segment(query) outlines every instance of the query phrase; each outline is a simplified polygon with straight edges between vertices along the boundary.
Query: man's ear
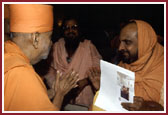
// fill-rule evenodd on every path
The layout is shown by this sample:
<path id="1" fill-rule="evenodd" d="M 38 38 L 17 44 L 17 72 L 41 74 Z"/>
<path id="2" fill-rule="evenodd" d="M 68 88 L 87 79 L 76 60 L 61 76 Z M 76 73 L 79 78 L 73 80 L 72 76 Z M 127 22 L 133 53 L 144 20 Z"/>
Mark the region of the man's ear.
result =
<path id="1" fill-rule="evenodd" d="M 39 41 L 39 33 L 32 33 L 32 42 L 35 49 L 39 48 L 38 47 Z"/>

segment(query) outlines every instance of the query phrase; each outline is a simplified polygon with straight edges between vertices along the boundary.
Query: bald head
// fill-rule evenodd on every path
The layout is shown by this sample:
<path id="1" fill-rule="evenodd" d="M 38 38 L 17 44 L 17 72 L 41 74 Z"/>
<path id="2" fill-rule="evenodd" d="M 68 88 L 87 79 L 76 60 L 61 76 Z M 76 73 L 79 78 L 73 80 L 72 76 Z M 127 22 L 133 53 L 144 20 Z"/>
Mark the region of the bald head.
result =
<path id="1" fill-rule="evenodd" d="M 131 36 L 137 35 L 137 26 L 135 22 L 132 22 L 128 24 L 123 27 L 120 33 L 122 33 L 119 35 L 123 34 L 123 33 L 128 35 L 129 34 L 133 35 Z"/>
<path id="2" fill-rule="evenodd" d="M 138 58 L 138 39 L 137 26 L 135 22 L 132 22 L 128 24 L 124 27 L 123 28 L 120 33 L 120 43 L 119 50 L 121 53 L 123 57 L 123 62 L 130 64 L 131 63 L 137 60 Z"/>

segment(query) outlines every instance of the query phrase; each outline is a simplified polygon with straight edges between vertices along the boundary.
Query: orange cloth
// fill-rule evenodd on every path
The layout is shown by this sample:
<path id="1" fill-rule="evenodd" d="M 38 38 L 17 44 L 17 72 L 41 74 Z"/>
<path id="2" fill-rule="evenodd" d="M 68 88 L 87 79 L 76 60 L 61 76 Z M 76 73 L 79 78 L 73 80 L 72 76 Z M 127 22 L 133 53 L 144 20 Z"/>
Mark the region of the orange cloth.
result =
<path id="1" fill-rule="evenodd" d="M 157 42 L 157 36 L 155 32 L 151 26 L 147 23 L 143 21 L 137 20 L 135 20 L 138 30 L 138 60 L 130 64 L 122 63 L 122 61 L 119 65 L 134 72 L 135 72 L 135 96 L 139 96 L 144 98 L 146 100 L 150 100 L 154 101 L 159 102 L 160 98 L 160 91 L 163 85 L 164 77 L 164 50 L 162 46 Z"/>
<path id="2" fill-rule="evenodd" d="M 26 33 L 39 32 L 47 32 L 52 30 L 53 28 L 53 7 L 50 5 L 31 4 L 10 4 L 10 31 L 13 32 L 22 32 Z"/>
<path id="3" fill-rule="evenodd" d="M 22 53 L 20 49 L 17 45 L 10 41 L 6 41 L 8 42 L 5 42 L 4 51 L 4 97 L 4 110 L 7 111 L 43 111 L 58 110 L 50 101 L 47 94 L 47 90 L 42 80 L 41 79 L 34 70 L 29 61 L 27 57 Z"/>
<path id="4" fill-rule="evenodd" d="M 62 37 L 59 41 L 54 44 L 53 49 L 53 61 L 51 65 L 55 70 L 59 70 L 60 71 L 64 74 L 73 69 L 74 70 L 79 73 L 79 78 L 80 80 L 85 78 L 87 77 L 86 73 L 90 67 L 99 67 L 101 57 L 96 48 L 89 40 L 85 40 L 84 42 L 80 42 L 80 43 L 75 53 L 72 58 L 72 60 L 69 64 L 67 61 L 67 57 L 68 55 L 65 48 L 65 42 L 63 38 Z M 91 88 L 91 86 L 86 86 L 76 99 L 76 100 L 75 104 L 79 104 L 81 105 L 88 106 L 88 107 L 92 104 L 93 98 L 93 92 Z M 56 76 L 53 74 L 55 73 L 51 71 L 52 69 L 50 71 L 50 73 L 48 73 L 48 76 Z"/>
<path id="5" fill-rule="evenodd" d="M 5 20 L 7 18 L 9 18 L 9 4 L 4 4 L 4 16 Z"/>

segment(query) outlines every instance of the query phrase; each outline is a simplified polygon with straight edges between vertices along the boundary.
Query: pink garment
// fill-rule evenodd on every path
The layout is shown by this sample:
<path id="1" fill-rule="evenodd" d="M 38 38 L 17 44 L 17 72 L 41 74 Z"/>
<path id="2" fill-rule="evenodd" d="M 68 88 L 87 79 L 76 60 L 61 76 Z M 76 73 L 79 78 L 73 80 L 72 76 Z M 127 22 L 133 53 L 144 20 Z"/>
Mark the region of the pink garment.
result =
<path id="1" fill-rule="evenodd" d="M 64 38 L 61 38 L 59 41 L 54 44 L 53 49 L 53 61 L 51 65 L 55 70 L 59 70 L 60 71 L 64 74 L 68 72 L 73 69 L 74 70 L 79 73 L 79 78 L 80 80 L 85 78 L 87 77 L 86 73 L 90 67 L 99 67 L 100 65 L 100 61 L 101 57 L 96 48 L 89 40 L 85 40 L 84 42 L 80 42 L 80 43 L 76 51 L 72 57 L 72 59 L 70 63 L 68 63 L 66 57 L 67 59 L 68 55 L 66 51 Z M 91 86 L 86 86 L 83 90 L 78 96 L 75 101 L 75 104 L 79 104 L 81 105 L 88 106 L 89 107 L 92 103 L 94 94 L 91 88 Z M 50 74 L 54 74 L 55 72 L 50 71 Z"/>

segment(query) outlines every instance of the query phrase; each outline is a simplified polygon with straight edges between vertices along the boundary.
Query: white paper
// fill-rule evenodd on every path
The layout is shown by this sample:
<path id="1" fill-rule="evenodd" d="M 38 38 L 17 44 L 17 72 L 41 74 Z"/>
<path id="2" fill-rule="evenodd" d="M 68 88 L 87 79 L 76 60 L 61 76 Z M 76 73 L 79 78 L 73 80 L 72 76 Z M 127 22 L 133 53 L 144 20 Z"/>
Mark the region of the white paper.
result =
<path id="1" fill-rule="evenodd" d="M 101 67 L 101 73 L 100 88 L 98 96 L 96 100 L 95 105 L 107 111 L 112 111 L 116 112 L 117 111 L 119 112 L 128 111 L 122 107 L 121 102 L 126 102 L 133 103 L 134 89 L 135 73 L 123 68 L 113 64 L 106 62 L 102 60 L 101 61 L 100 63 Z"/>

